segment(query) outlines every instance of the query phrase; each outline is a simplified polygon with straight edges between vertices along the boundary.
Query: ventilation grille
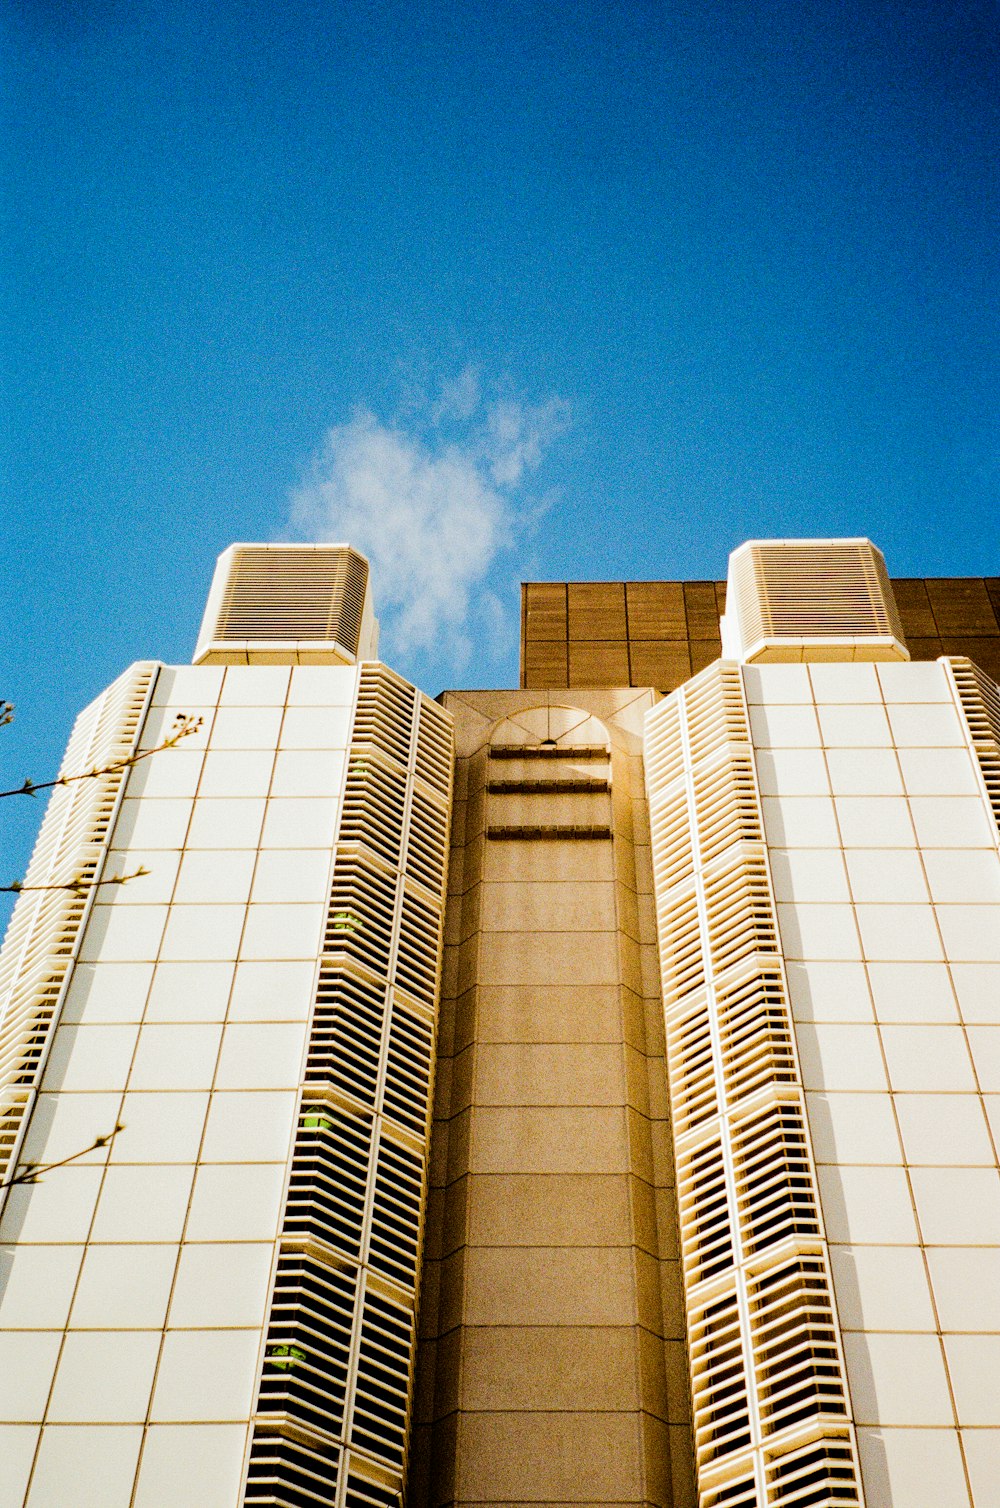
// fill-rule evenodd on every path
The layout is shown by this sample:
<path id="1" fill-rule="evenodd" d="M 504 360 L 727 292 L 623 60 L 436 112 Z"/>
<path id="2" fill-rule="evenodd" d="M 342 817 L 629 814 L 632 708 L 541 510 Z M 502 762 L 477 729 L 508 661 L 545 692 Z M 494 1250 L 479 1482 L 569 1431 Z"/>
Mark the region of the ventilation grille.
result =
<path id="1" fill-rule="evenodd" d="M 730 647 L 743 660 L 828 658 L 831 645 L 840 644 L 845 659 L 907 659 L 908 655 L 883 556 L 867 539 L 748 542 L 730 556 L 727 634 L 735 627 L 738 642 Z"/>
<path id="2" fill-rule="evenodd" d="M 329 1508 L 335 1499 L 341 1453 L 338 1448 L 318 1443 L 307 1445 L 296 1439 L 258 1429 L 254 1434 L 251 1446 L 245 1503 L 256 1508 L 322 1508 Z"/>
<path id="3" fill-rule="evenodd" d="M 647 716 L 645 750 L 658 930 L 663 977 L 671 1114 L 676 1146 L 679 1218 L 700 1500 L 717 1508 L 859 1501 L 852 1426 L 778 934 L 740 667 L 719 661 Z M 830 1498 L 793 1495 L 826 1488 Z M 815 1442 L 803 1456 L 803 1435 Z"/>
<path id="4" fill-rule="evenodd" d="M 347 793 L 336 853 L 289 1185 L 245 1502 L 311 1503 L 312 1478 L 326 1482 L 324 1503 L 397 1504 L 402 1487 L 409 1417 L 416 1293 L 425 1185 L 435 1022 L 439 982 L 452 766 L 450 719 L 382 665 L 364 664 L 361 671 L 348 763 Z M 275 1471 L 275 1432 L 293 1443 L 298 1497 L 266 1498 L 265 1471 Z M 337 1449 L 351 1462 L 345 1475 Z"/>
<path id="5" fill-rule="evenodd" d="M 968 659 L 955 657 L 948 660 L 958 701 L 966 721 L 972 745 L 981 773 L 996 825 L 1000 832 L 1000 688 L 978 667 Z"/>
<path id="6" fill-rule="evenodd" d="M 59 887 L 79 879 L 80 890 L 26 888 L 18 898 L 0 958 L 0 1184 L 4 1181 L 17 1154 L 86 919 L 92 903 L 128 772 L 128 767 L 54 787 L 24 883 L 26 887 Z M 123 675 L 78 718 L 59 774 L 70 776 L 121 764 L 135 753 L 157 666 L 141 662 Z"/>
<path id="7" fill-rule="evenodd" d="M 357 654 L 368 572 L 367 560 L 346 546 L 305 548 L 236 546 L 233 550 L 221 605 L 209 637 L 218 642 L 260 640 L 335 641 L 353 656 Z"/>

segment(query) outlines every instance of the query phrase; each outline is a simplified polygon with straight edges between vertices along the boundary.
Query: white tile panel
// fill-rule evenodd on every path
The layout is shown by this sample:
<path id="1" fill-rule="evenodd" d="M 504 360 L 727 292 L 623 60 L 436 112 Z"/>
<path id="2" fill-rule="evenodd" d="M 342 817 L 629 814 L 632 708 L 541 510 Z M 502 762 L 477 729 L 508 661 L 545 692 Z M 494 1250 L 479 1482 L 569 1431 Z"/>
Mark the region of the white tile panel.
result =
<path id="1" fill-rule="evenodd" d="M 293 1023 L 247 1023 L 228 1025 L 224 1031 L 215 1084 L 218 1090 L 263 1090 L 284 1087 L 295 1089 L 300 1081 L 306 1029 L 305 1022 Z"/>
<path id="2" fill-rule="evenodd" d="M 853 900 L 860 903 L 881 903 L 889 900 L 902 903 L 925 903 L 928 899 L 928 889 L 920 858 L 914 849 L 852 849 L 845 855 Z"/>
<path id="3" fill-rule="evenodd" d="M 57 1029 L 43 1077 L 43 1088 L 47 1090 L 111 1091 L 124 1089 L 139 1029 L 136 1025 L 110 1025 L 62 1026 Z"/>
<path id="4" fill-rule="evenodd" d="M 187 712 L 193 706 L 214 706 L 218 701 L 222 685 L 223 673 L 222 668 L 203 666 L 163 666 L 154 685 L 153 706 L 174 708 Z"/>
<path id="5" fill-rule="evenodd" d="M 891 703 L 887 709 L 893 740 L 899 748 L 922 747 L 946 747 L 965 746 L 965 737 L 954 706 L 942 704 L 917 704 Z"/>
<path id="6" fill-rule="evenodd" d="M 923 1239 L 927 1245 L 1000 1245 L 1000 1176 L 995 1170 L 958 1167 L 946 1168 L 912 1168 L 911 1175 Z"/>
<path id="7" fill-rule="evenodd" d="M 996 829 L 982 801 L 973 797 L 953 796 L 921 797 L 917 796 L 909 799 L 919 845 L 931 848 L 944 848 L 969 847 L 994 848 L 996 843 Z"/>
<path id="8" fill-rule="evenodd" d="M 269 1292 L 269 1282 L 273 1257 L 273 1246 L 265 1243 L 230 1243 L 226 1244 L 189 1244 L 182 1250 L 170 1307 L 169 1322 L 171 1329 L 250 1327 L 260 1327 L 263 1323 Z"/>
<path id="9" fill-rule="evenodd" d="M 780 902 L 848 902 L 850 897 L 842 854 L 832 849 L 775 849 L 770 850 L 771 876 L 775 899 Z"/>
<path id="10" fill-rule="evenodd" d="M 979 792 L 979 781 L 970 757 L 964 749 L 909 748 L 898 750 L 898 757 L 907 794 L 914 796 L 976 796 Z"/>
<path id="11" fill-rule="evenodd" d="M 783 954 L 787 959 L 856 960 L 861 958 L 861 948 L 852 908 L 848 905 L 806 903 L 794 904 L 777 904 L 778 920 Z"/>
<path id="12" fill-rule="evenodd" d="M 42 1418 L 54 1374 L 63 1332 L 17 1331 L 0 1332 L 0 1418 L 5 1423 L 36 1422 Z"/>
<path id="13" fill-rule="evenodd" d="M 146 1416 L 160 1341 L 158 1331 L 79 1331 L 66 1334 L 46 1418 L 53 1423 L 142 1423 Z"/>
<path id="14" fill-rule="evenodd" d="M 1000 1024 L 990 1025 L 970 1026 L 967 1033 L 975 1071 L 979 1087 L 983 1092 L 994 1093 L 1000 1092 Z"/>
<path id="15" fill-rule="evenodd" d="M 932 1332 L 936 1331 L 936 1320 L 925 1268 L 919 1250 L 896 1247 L 833 1245 L 831 1255 L 835 1290 L 841 1326 L 846 1330 Z"/>
<path id="16" fill-rule="evenodd" d="M 962 1430 L 962 1443 L 965 1453 L 971 1482 L 974 1508 L 1000 1508 L 1000 1430 L 986 1429 Z"/>
<path id="17" fill-rule="evenodd" d="M 94 905 L 84 936 L 79 956 L 82 962 L 109 961 L 147 961 L 156 958 L 167 915 L 167 906 L 149 905 L 124 908 L 99 903 Z"/>
<path id="18" fill-rule="evenodd" d="M 215 961 L 234 960 L 238 954 L 246 907 L 238 905 L 179 905 L 171 908 L 164 932 L 160 954 L 162 961 Z"/>
<path id="19" fill-rule="evenodd" d="M 883 700 L 874 665 L 851 662 L 847 663 L 813 664 L 808 667 L 816 703 L 877 703 Z"/>
<path id="20" fill-rule="evenodd" d="M 885 1091 L 887 1087 L 884 1065 L 877 1032 L 874 1027 L 857 1024 L 802 1024 L 796 1024 L 795 1033 L 804 1085 L 809 1090 L 854 1091 Z"/>
<path id="21" fill-rule="evenodd" d="M 247 1419 L 251 1412 L 256 1360 L 260 1342 L 259 1330 L 215 1330 L 169 1330 L 164 1339 L 150 1415 L 151 1422 L 221 1422 Z"/>
<path id="22" fill-rule="evenodd" d="M 936 662 L 910 662 L 903 664 L 892 664 L 886 663 L 878 665 L 878 677 L 885 702 L 916 703 L 941 702 L 951 704 L 951 695 L 944 667 Z"/>
<path id="23" fill-rule="evenodd" d="M 294 961 L 266 961 L 242 962 L 237 965 L 233 987 L 229 1018 L 233 1021 L 247 1021 L 306 1020 L 311 1014 L 313 1005 L 315 965 L 312 960 Z"/>
<path id="24" fill-rule="evenodd" d="M 866 1331 L 845 1333 L 843 1337 L 855 1419 L 858 1425 L 943 1426 L 953 1423 L 951 1403 L 940 1345 L 937 1337 L 917 1334 L 898 1334 Z"/>
<path id="25" fill-rule="evenodd" d="M 866 965 L 877 1017 L 880 1022 L 953 1022 L 958 1020 L 958 1011 L 951 984 L 948 968 L 943 963 L 925 962 L 872 962 Z"/>
<path id="26" fill-rule="evenodd" d="M 901 1159 L 901 1149 L 890 1097 L 887 1093 L 811 1092 L 806 1095 L 808 1118 L 816 1162 L 899 1165 Z"/>
<path id="27" fill-rule="evenodd" d="M 870 1022 L 874 1017 L 864 964 L 858 963 L 805 961 L 801 963 L 789 962 L 786 968 L 793 1015 L 797 1021 L 836 1022 Z"/>
<path id="28" fill-rule="evenodd" d="M 916 1243 L 917 1233 L 908 1185 L 902 1168 L 845 1166 L 819 1166 L 818 1173 L 824 1222 L 828 1239 L 837 1243 L 911 1246 Z"/>
<path id="29" fill-rule="evenodd" d="M 944 1341 L 949 1374 L 954 1391 L 957 1416 L 960 1426 L 979 1426 L 1000 1427 L 1000 1335 L 946 1335 Z"/>
<path id="30" fill-rule="evenodd" d="M 845 705 L 825 704 L 817 708 L 823 743 L 829 749 L 860 748 L 869 747 L 886 748 L 890 742 L 889 729 L 884 708 L 880 705 L 855 703 Z"/>
<path id="31" fill-rule="evenodd" d="M 969 1500 L 957 1431 L 951 1428 L 873 1428 L 858 1429 L 858 1442 L 866 1500 L 871 1508 L 907 1508 L 911 1505 L 935 1504 L 942 1508 L 968 1508 Z M 988 1508 L 977 1496 L 974 1508 Z"/>
<path id="32" fill-rule="evenodd" d="M 251 1093 L 218 1092 L 213 1095 L 201 1159 L 206 1163 L 285 1162 L 288 1156 L 297 1096 L 292 1092 L 263 1091 Z"/>
<path id="33" fill-rule="evenodd" d="M 942 905 L 935 908 L 947 957 L 957 962 L 1000 962 L 1000 905 Z"/>
<path id="34" fill-rule="evenodd" d="M 942 1329 L 949 1332 L 1000 1333 L 1000 1253 L 988 1247 L 933 1247 L 926 1250 L 934 1296 Z"/>
<path id="35" fill-rule="evenodd" d="M 830 797 L 763 797 L 762 804 L 765 831 L 768 843 L 782 847 L 839 847 L 839 839 L 834 806 Z"/>
<path id="36" fill-rule="evenodd" d="M 967 1022 L 995 1023 L 998 1019 L 998 1003 L 1000 999 L 1000 964 L 987 963 L 973 964 L 956 964 L 951 966 L 951 973 L 962 1017 Z"/>
<path id="37" fill-rule="evenodd" d="M 141 1019 L 153 973 L 153 963 L 148 961 L 127 963 L 78 964 L 74 970 L 60 1019 L 65 1024 L 103 1024 L 137 1022 Z"/>
<path id="38" fill-rule="evenodd" d="M 315 959 L 318 953 L 325 908 L 318 904 L 260 905 L 252 904 L 247 910 L 245 927 L 240 953 L 241 959 Z"/>
<path id="39" fill-rule="evenodd" d="M 58 1329 L 65 1326 L 83 1254 L 83 1245 L 49 1246 L 33 1246 L 22 1243 L 0 1246 L 0 1329 Z"/>
<path id="40" fill-rule="evenodd" d="M 811 706 L 773 705 L 749 707 L 749 715 L 752 738 L 756 748 L 817 748 L 821 745 L 815 710 Z"/>
<path id="41" fill-rule="evenodd" d="M 0 1459 L 3 1463 L 3 1469 L 0 1473 L 0 1508 L 24 1508 L 25 1496 L 34 1458 L 39 1432 L 38 1427 L 21 1424 L 11 1425 L 0 1424 Z"/>
<path id="42" fill-rule="evenodd" d="M 168 1094 L 157 1092 L 128 1092 L 122 1101 L 120 1114 L 124 1129 L 115 1139 L 110 1158 L 111 1163 L 167 1163 L 194 1162 L 197 1158 L 209 1100 L 208 1092 L 178 1092 L 173 1090 Z"/>
<path id="43" fill-rule="evenodd" d="M 280 745 L 281 749 L 318 750 L 346 749 L 350 735 L 350 710 L 347 706 L 337 707 L 290 707 L 285 713 L 280 735 Z"/>
<path id="44" fill-rule="evenodd" d="M 164 1322 L 178 1256 L 176 1244 L 90 1244 L 84 1259 L 70 1321 L 73 1329 L 109 1331 L 129 1329 L 159 1330 Z"/>
<path id="45" fill-rule="evenodd" d="M 256 855 L 252 849 L 238 850 L 198 850 L 186 852 L 180 865 L 174 899 L 179 904 L 246 904 L 252 883 Z"/>
<path id="46" fill-rule="evenodd" d="M 985 849 L 929 849 L 922 856 L 933 901 L 940 903 L 962 903 L 967 904 L 1000 903 L 1000 855 Z"/>
<path id="47" fill-rule="evenodd" d="M 932 962 L 943 958 L 941 942 L 935 922 L 935 914 L 931 905 L 907 904 L 857 904 L 856 913 L 864 955 L 868 960 L 891 962 Z"/>
<path id="48" fill-rule="evenodd" d="M 863 748 L 859 749 L 832 749 L 827 752 L 830 786 L 835 796 L 890 796 L 902 794 L 903 786 L 895 752 L 884 749 Z"/>
<path id="49" fill-rule="evenodd" d="M 774 749 L 757 753 L 756 764 L 759 787 L 763 796 L 804 796 L 827 795 L 830 789 L 824 757 L 820 750 L 800 749 Z"/>
<path id="50" fill-rule="evenodd" d="M 775 664 L 764 666 L 744 666 L 742 673 L 748 704 L 810 704 L 813 699 L 807 666 L 795 664 Z"/>
<path id="51" fill-rule="evenodd" d="M 180 856 L 179 851 L 160 849 L 133 849 L 128 850 L 116 849 L 110 851 L 102 873 L 102 879 L 109 880 L 118 876 L 127 877 L 122 884 L 102 884 L 99 892 L 102 905 L 133 906 L 169 903 L 172 897 Z M 142 869 L 147 870 L 145 874 L 138 873 Z"/>
<path id="52" fill-rule="evenodd" d="M 916 843 L 911 816 L 906 800 L 901 797 L 839 796 L 835 803 L 837 820 L 844 848 L 881 848 L 913 847 Z"/>
<path id="53" fill-rule="evenodd" d="M 214 719 L 211 735 L 211 750 L 274 750 L 277 746 L 283 713 L 281 706 L 251 708 L 233 707 L 220 708 Z"/>
<path id="54" fill-rule="evenodd" d="M 0 1242 L 78 1243 L 87 1240 L 102 1178 L 102 1168 L 69 1166 L 61 1170 L 59 1180 L 45 1179 L 36 1184 L 16 1187 L 9 1192 L 0 1221 Z"/>
<path id="55" fill-rule="evenodd" d="M 156 748 L 178 733 L 180 716 L 192 720 L 190 731 L 185 734 L 179 746 L 186 752 L 202 751 L 207 747 L 215 716 L 215 708 L 213 704 L 186 703 L 181 706 L 157 706 L 154 701 L 149 710 L 143 726 L 139 744 L 140 749 Z"/>
<path id="56" fill-rule="evenodd" d="M 895 1103 L 907 1161 L 912 1165 L 994 1165 L 994 1155 L 980 1098 L 973 1093 L 904 1093 L 895 1095 Z M 942 1087 L 933 1082 L 933 1074 L 927 1073 L 932 1088 L 938 1090 Z"/>
<path id="57" fill-rule="evenodd" d="M 244 798 L 263 797 L 268 794 L 274 760 L 273 752 L 265 749 L 257 750 L 211 750 L 206 756 L 199 792 L 199 798 Z"/>
<path id="58" fill-rule="evenodd" d="M 971 1062 L 963 1030 L 959 1025 L 921 1024 L 886 1024 L 881 1028 L 883 1044 L 891 1086 L 896 1092 L 937 1091 L 974 1091 L 975 1087 Z"/>
<path id="59" fill-rule="evenodd" d="M 228 666 L 226 671 L 219 702 L 220 706 L 268 707 L 283 706 L 287 695 L 290 671 L 288 666 Z"/>
<path id="60" fill-rule="evenodd" d="M 129 1084 L 130 1090 L 186 1090 L 209 1089 L 212 1084 L 222 1028 L 213 1024 L 155 1024 L 144 1026 L 141 1030 Z"/>
<path id="61" fill-rule="evenodd" d="M 197 1174 L 185 1239 L 192 1241 L 269 1241 L 275 1239 L 280 1215 L 285 1169 L 283 1164 L 249 1164 L 240 1166 L 221 1164 L 201 1167 Z"/>
<path id="62" fill-rule="evenodd" d="M 188 748 L 186 737 L 182 743 L 147 756 L 130 769 L 127 787 L 128 797 L 193 797 L 197 789 L 205 755 L 201 751 Z"/>
<path id="63" fill-rule="evenodd" d="M 74 1508 L 129 1508 L 143 1431 L 141 1425 L 104 1425 L 98 1426 L 48 1425 L 42 1435 L 27 1508 L 51 1508 L 55 1505 L 72 1504 Z"/>
<path id="64" fill-rule="evenodd" d="M 150 1242 L 165 1243 L 180 1241 L 194 1170 L 188 1165 L 155 1166 L 147 1165 L 120 1165 L 107 1168 L 94 1222 L 92 1240 L 99 1243 L 111 1242 L 134 1243 Z"/>
<path id="65" fill-rule="evenodd" d="M 324 666 L 295 666 L 292 671 L 287 701 L 290 708 L 299 706 L 350 707 L 354 700 L 358 678 L 358 667 Z"/>
<path id="66" fill-rule="evenodd" d="M 243 1425 L 203 1425 L 199 1426 L 153 1425 L 147 1432 L 133 1508 L 180 1508 L 181 1504 L 209 1508 L 229 1508 L 238 1502 L 247 1430 Z"/>
<path id="67" fill-rule="evenodd" d="M 112 1132 L 119 1118 L 121 1091 L 114 1093 L 42 1093 L 37 1099 L 21 1151 L 21 1161 L 35 1163 L 52 1163 L 72 1156 L 78 1164 L 94 1163 L 101 1164 L 108 1160 L 108 1148 L 98 1148 L 82 1156 L 77 1156 L 96 1140 Z"/>
<path id="68" fill-rule="evenodd" d="M 116 849 L 173 850 L 183 848 L 194 804 L 188 799 L 126 799 L 122 803 L 113 831 L 113 844 Z"/>
<path id="69" fill-rule="evenodd" d="M 298 850 L 275 850 L 262 852 L 259 857 L 253 884 L 252 899 L 255 903 L 317 903 L 327 900 L 330 889 L 330 857 L 327 851 L 317 848 Z"/>
<path id="70" fill-rule="evenodd" d="M 232 961 L 162 962 L 157 964 L 150 991 L 145 1017 L 146 1023 L 171 1022 L 221 1021 L 225 1016 L 235 967 Z"/>
<path id="71" fill-rule="evenodd" d="M 195 802 L 192 811 L 188 847 L 198 849 L 231 849 L 242 848 L 257 849 L 264 815 L 265 801 L 261 798 L 243 799 L 235 798 L 200 799 Z"/>
<path id="72" fill-rule="evenodd" d="M 335 799 L 285 798 L 268 801 L 261 847 L 268 849 L 330 848 L 336 835 L 340 804 Z"/>
<path id="73" fill-rule="evenodd" d="M 275 764 L 271 795 L 276 798 L 321 798 L 339 796 L 343 782 L 345 757 L 342 752 L 303 750 L 288 750 L 278 753 Z"/>

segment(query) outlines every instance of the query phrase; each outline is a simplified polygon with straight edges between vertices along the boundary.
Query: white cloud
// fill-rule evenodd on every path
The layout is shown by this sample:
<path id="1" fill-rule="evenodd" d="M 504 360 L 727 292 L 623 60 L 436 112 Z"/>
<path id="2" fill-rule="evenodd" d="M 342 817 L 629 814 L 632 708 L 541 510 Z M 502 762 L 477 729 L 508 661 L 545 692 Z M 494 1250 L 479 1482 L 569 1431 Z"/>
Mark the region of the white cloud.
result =
<path id="1" fill-rule="evenodd" d="M 442 389 L 423 426 L 411 412 L 406 423 L 386 424 L 368 410 L 358 410 L 350 421 L 329 430 L 307 478 L 292 496 L 292 527 L 305 539 L 346 541 L 365 553 L 371 562 L 376 609 L 382 619 L 386 652 L 405 658 L 415 651 L 430 651 L 460 667 L 470 650 L 467 629 L 476 618 L 495 626 L 499 601 L 490 577 L 501 554 L 514 550 L 539 511 L 520 491 L 527 474 L 539 466 L 546 448 L 569 423 L 568 405 L 556 398 L 533 408 L 509 399 L 483 404 L 478 373 L 470 366 Z"/>

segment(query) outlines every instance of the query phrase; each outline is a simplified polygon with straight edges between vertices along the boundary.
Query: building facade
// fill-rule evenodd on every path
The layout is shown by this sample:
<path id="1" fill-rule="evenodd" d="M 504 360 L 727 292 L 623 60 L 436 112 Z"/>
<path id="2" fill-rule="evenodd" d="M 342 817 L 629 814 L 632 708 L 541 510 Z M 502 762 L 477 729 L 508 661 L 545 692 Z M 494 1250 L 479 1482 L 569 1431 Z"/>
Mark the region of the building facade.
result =
<path id="1" fill-rule="evenodd" d="M 638 1508 L 996 1507 L 1000 1469 L 1000 691 L 999 581 L 892 582 L 868 541 L 784 541 L 746 545 L 731 558 L 729 583 L 528 583 L 523 595 L 521 690 L 448 692 L 432 703 L 380 662 L 365 561 L 346 547 L 236 546 L 221 559 L 192 667 L 135 666 L 80 718 L 63 770 L 107 772 L 57 789 L 0 962 L 0 1180 L 71 1159 L 0 1197 L 0 1508 L 310 1505 L 634 1505 Z M 166 747 L 181 712 L 194 730 Z"/>

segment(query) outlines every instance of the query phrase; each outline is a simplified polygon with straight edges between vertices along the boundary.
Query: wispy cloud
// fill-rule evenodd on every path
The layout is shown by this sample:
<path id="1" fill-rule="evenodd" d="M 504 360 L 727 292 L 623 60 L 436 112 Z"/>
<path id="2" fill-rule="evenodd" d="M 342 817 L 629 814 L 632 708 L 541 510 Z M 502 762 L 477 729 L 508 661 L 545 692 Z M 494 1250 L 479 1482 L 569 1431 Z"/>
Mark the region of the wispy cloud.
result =
<path id="1" fill-rule="evenodd" d="M 569 405 L 557 397 L 533 406 L 513 398 L 484 398 L 478 370 L 468 366 L 417 410 L 412 406 L 388 423 L 366 408 L 357 410 L 350 420 L 329 430 L 309 474 L 292 496 L 292 524 L 299 536 L 314 540 L 345 540 L 364 552 L 371 562 L 376 606 L 383 623 L 385 650 L 404 662 L 416 652 L 426 651 L 459 669 L 468 655 L 470 628 L 495 624 L 499 605 L 495 578 L 498 561 L 514 552 L 539 516 L 540 506 L 525 490 L 529 475 L 539 467 L 548 448 L 569 424 Z"/>

